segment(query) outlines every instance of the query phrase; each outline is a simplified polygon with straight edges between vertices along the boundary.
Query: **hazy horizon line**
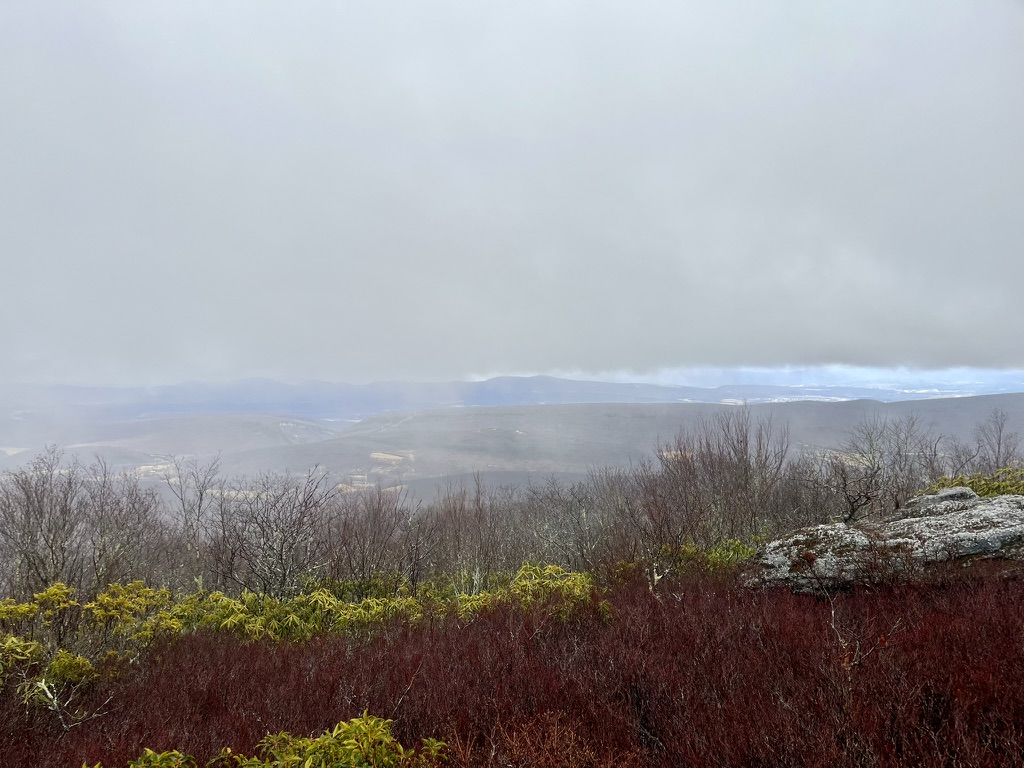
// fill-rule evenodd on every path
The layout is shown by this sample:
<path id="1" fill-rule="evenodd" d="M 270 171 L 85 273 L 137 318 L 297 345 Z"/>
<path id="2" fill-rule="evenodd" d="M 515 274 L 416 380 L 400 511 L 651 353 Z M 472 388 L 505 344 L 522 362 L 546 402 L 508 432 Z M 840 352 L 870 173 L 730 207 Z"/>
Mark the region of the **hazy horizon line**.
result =
<path id="1" fill-rule="evenodd" d="M 445 378 L 421 377 L 351 380 L 303 376 L 274 375 L 151 381 L 21 380 L 0 384 L 0 388 L 12 388 L 155 389 L 188 386 L 229 386 L 247 382 L 271 382 L 293 386 L 318 384 L 364 386 L 399 384 L 479 383 L 501 378 L 527 378 L 544 377 L 583 382 L 707 388 L 742 385 L 805 387 L 844 386 L 878 388 L 899 388 L 916 385 L 973 386 L 1017 385 L 1024 388 L 1024 370 L 962 366 L 939 368 L 883 367 L 833 364 L 806 366 L 736 366 L 722 367 L 702 366 L 667 368 L 643 372 L 626 370 L 586 371 L 557 369 L 544 371 L 493 371 L 485 373 L 468 373 Z"/>

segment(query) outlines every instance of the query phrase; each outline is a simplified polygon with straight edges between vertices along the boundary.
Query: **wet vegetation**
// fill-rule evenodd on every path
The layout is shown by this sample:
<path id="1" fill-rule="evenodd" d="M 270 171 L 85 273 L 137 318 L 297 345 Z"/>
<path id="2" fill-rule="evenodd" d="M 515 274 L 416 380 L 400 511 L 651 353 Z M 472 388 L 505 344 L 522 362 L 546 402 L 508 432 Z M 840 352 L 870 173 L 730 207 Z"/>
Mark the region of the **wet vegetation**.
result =
<path id="1" fill-rule="evenodd" d="M 56 448 L 0 481 L 0 575 L 7 597 L 0 601 L 0 763 L 6 766 L 563 765 L 1024 765 L 1024 585 L 1014 570 L 981 564 L 935 570 L 923 584 L 892 584 L 818 596 L 740 587 L 742 565 L 766 538 L 811 523 L 884 514 L 924 488 L 965 482 L 989 494 L 1021 490 L 1016 438 L 999 412 L 977 428 L 974 444 L 950 444 L 910 420 L 864 422 L 839 452 L 793 452 L 782 430 L 737 408 L 658 448 L 656 461 L 626 469 L 598 469 L 587 482 L 517 488 L 447 487 L 434 504 L 416 505 L 394 489 L 342 493 L 325 474 L 223 479 L 215 465 L 179 460 L 162 496 L 130 474 L 66 463 Z"/>

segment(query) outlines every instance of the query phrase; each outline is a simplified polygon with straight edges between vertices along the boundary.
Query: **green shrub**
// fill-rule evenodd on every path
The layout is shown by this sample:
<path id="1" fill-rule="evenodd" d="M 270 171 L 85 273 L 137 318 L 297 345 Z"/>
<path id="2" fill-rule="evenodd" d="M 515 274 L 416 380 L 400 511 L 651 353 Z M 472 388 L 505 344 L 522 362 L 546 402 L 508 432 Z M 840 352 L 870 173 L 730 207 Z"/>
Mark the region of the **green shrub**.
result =
<path id="1" fill-rule="evenodd" d="M 480 612 L 501 604 L 536 609 L 564 619 L 575 608 L 590 601 L 594 589 L 589 574 L 569 572 L 557 566 L 524 564 L 503 588 L 472 594 L 455 592 L 443 598 L 435 593 L 416 597 L 401 588 L 388 597 L 369 597 L 355 602 L 345 601 L 324 587 L 286 599 L 247 592 L 233 598 L 221 592 L 198 592 L 174 598 L 168 589 L 152 589 L 139 582 L 111 585 L 84 606 L 76 601 L 73 589 L 61 583 L 52 585 L 23 604 L 9 599 L 0 602 L 0 630 L 7 631 L 0 645 L 0 684 L 12 670 L 18 669 L 18 688 L 25 705 L 41 706 L 56 712 L 65 729 L 96 713 L 76 710 L 78 697 L 102 676 L 115 675 L 121 664 L 135 660 L 155 639 L 202 631 L 230 632 L 251 640 L 302 642 L 324 632 L 366 639 L 394 622 L 413 624 L 453 612 L 467 622 Z M 140 760 L 162 761 L 152 765 L 176 765 L 186 757 L 169 753 L 146 753 Z"/>
<path id="2" fill-rule="evenodd" d="M 26 667 L 37 660 L 41 652 L 41 646 L 36 642 L 12 635 L 7 635 L 0 640 L 0 686 L 4 683 L 8 674 L 18 667 Z"/>
<path id="3" fill-rule="evenodd" d="M 333 768 L 344 766 L 355 768 L 428 768 L 439 765 L 445 758 L 445 743 L 426 738 L 419 750 L 407 750 L 391 735 L 390 728 L 392 721 L 372 716 L 365 712 L 362 716 L 339 724 L 319 737 L 311 738 L 282 733 L 266 736 L 258 746 L 260 757 L 246 757 L 226 748 L 207 765 L 211 768 Z M 195 768 L 197 764 L 194 758 L 176 751 L 157 753 L 147 748 L 138 759 L 129 763 L 129 768 Z"/>
<path id="4" fill-rule="evenodd" d="M 708 568 L 715 570 L 736 566 L 753 557 L 758 552 L 755 548 L 742 541 L 735 539 L 727 539 L 718 543 L 706 553 L 706 563 Z"/>
<path id="5" fill-rule="evenodd" d="M 45 677 L 52 682 L 71 685 L 79 685 L 90 682 L 97 677 L 97 673 L 91 662 L 83 656 L 74 654 L 62 649 L 57 651 L 46 670 Z"/>
<path id="6" fill-rule="evenodd" d="M 695 568 L 705 571 L 716 571 L 736 566 L 756 555 L 755 548 L 738 539 L 723 539 L 709 549 L 702 549 L 691 543 L 677 546 L 664 546 L 659 553 L 659 561 L 663 570 L 667 572 L 684 572 Z"/>
<path id="7" fill-rule="evenodd" d="M 923 492 L 930 494 L 945 488 L 963 486 L 969 487 L 982 497 L 993 497 L 1003 495 L 1024 495 L 1024 468 L 1002 468 L 991 474 L 986 475 L 980 473 L 967 476 L 961 475 L 954 477 L 942 477 Z"/>

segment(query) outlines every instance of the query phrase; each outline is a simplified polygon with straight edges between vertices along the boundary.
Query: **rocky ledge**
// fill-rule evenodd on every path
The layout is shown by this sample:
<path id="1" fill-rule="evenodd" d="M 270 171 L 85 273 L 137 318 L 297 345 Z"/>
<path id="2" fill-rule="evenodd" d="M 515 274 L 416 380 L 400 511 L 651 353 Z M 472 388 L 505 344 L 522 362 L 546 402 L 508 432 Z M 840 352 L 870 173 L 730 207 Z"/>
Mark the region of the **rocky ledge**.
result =
<path id="1" fill-rule="evenodd" d="M 982 499 L 970 488 L 953 487 L 935 494 L 915 498 L 895 514 L 882 520 L 864 520 L 851 525 L 839 523 L 803 528 L 768 544 L 760 551 L 747 577 L 749 585 L 786 586 L 797 591 L 820 592 L 856 584 L 882 583 L 912 577 L 939 563 L 989 558 L 1024 560 L 1024 496 L 1016 495 Z"/>

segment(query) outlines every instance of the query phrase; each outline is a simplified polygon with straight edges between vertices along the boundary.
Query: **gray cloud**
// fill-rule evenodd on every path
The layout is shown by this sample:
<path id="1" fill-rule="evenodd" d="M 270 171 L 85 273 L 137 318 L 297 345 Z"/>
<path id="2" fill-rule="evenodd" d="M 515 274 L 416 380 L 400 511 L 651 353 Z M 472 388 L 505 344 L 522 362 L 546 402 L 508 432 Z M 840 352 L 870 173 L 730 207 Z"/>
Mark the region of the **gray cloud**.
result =
<path id="1" fill-rule="evenodd" d="M 812 365 L 1024 367 L 1018 292 L 1024 276 L 1024 99 L 1024 5 L 1006 0 L 955 2 L 620 3 L 547 0 L 498 5 L 463 1 L 354 3 L 134 2 L 9 4 L 0 5 L 0 343 L 5 361 L 0 378 L 127 383 L 258 375 L 342 379 L 454 377 L 495 372 L 653 370 L 676 367 Z"/>

